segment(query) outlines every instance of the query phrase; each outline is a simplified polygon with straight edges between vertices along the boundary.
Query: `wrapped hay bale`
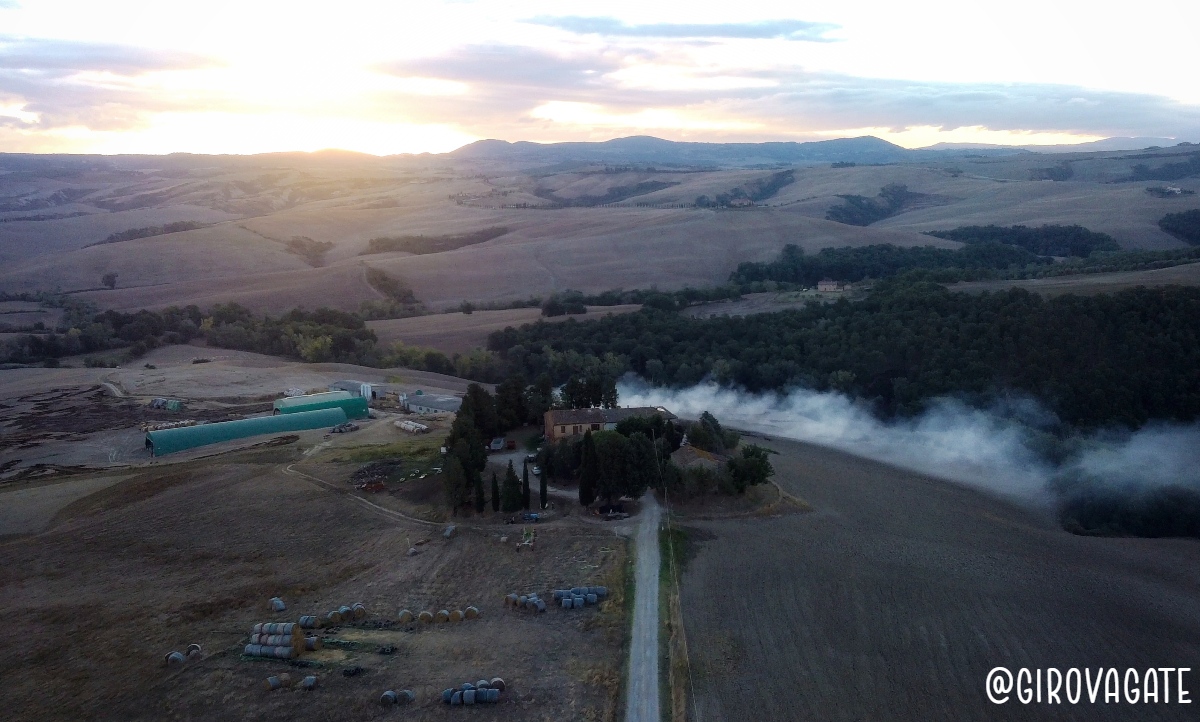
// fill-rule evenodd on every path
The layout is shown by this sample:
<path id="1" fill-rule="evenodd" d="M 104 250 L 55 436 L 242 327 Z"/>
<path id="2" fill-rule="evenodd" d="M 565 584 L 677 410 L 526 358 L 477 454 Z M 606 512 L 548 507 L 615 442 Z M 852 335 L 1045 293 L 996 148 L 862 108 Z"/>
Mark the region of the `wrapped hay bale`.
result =
<path id="1" fill-rule="evenodd" d="M 337 610 L 343 621 L 348 622 L 354 620 L 354 614 L 353 609 L 349 606 L 343 605 Z"/>
<path id="2" fill-rule="evenodd" d="M 414 619 L 414 615 L 410 610 L 406 609 L 402 609 L 399 613 L 398 618 L 400 623 L 405 624 L 411 623 Z"/>
<path id="3" fill-rule="evenodd" d="M 465 611 L 464 615 L 466 619 L 474 619 L 480 616 L 480 610 L 476 607 L 472 606 L 468 606 Z"/>
<path id="4" fill-rule="evenodd" d="M 474 689 L 463 691 L 463 703 L 466 705 L 471 705 L 475 704 L 477 692 Z"/>
<path id="5" fill-rule="evenodd" d="M 307 691 L 311 691 L 315 689 L 317 685 L 317 676 L 307 676 L 300 681 L 299 687 Z"/>
<path id="6" fill-rule="evenodd" d="M 505 604 L 509 606 L 516 606 L 519 599 L 518 595 L 514 593 L 509 593 L 505 598 Z"/>
<path id="7" fill-rule="evenodd" d="M 434 621 L 441 623 L 447 622 L 449 619 L 449 612 L 445 609 L 438 611 L 434 618 Z"/>
<path id="8" fill-rule="evenodd" d="M 519 608 L 524 608 L 529 598 L 525 595 L 521 595 L 517 598 L 517 602 L 516 606 Z"/>
<path id="9" fill-rule="evenodd" d="M 398 701 L 402 704 L 408 704 L 415 701 L 415 693 L 411 690 L 401 690 L 398 694 Z"/>
<path id="10" fill-rule="evenodd" d="M 501 678 L 497 677 L 491 679 L 489 685 L 490 687 L 499 691 L 503 691 L 505 688 L 505 681 Z"/>
<path id="11" fill-rule="evenodd" d="M 325 618 L 326 626 L 336 626 L 341 624 L 342 618 L 338 611 L 334 610 L 327 613 Z"/>
<path id="12" fill-rule="evenodd" d="M 579 609 L 583 608 L 584 604 L 584 598 L 580 596 L 576 596 L 572 598 L 572 600 L 574 609 Z"/>
<path id="13" fill-rule="evenodd" d="M 202 653 L 202 649 L 200 645 L 194 643 L 189 645 L 184 654 L 188 659 L 192 659 L 200 657 Z"/>
<path id="14" fill-rule="evenodd" d="M 177 651 L 173 651 L 165 655 L 164 660 L 164 665 L 170 667 L 183 665 L 186 660 L 185 655 Z"/>
<path id="15" fill-rule="evenodd" d="M 456 706 L 462 704 L 462 691 L 454 691 L 451 698 L 450 704 Z"/>
<path id="16" fill-rule="evenodd" d="M 594 605 L 598 603 L 598 597 L 595 593 L 590 593 L 586 595 L 585 600 L 588 605 Z"/>
<path id="17" fill-rule="evenodd" d="M 573 607 L 573 603 L 572 598 L 568 597 L 562 598 L 561 604 L 562 608 L 566 609 L 570 609 Z"/>
<path id="18" fill-rule="evenodd" d="M 554 601 L 561 601 L 561 600 L 567 592 L 561 589 L 559 590 L 553 590 L 553 597 Z"/>
<path id="19" fill-rule="evenodd" d="M 596 594 L 598 598 L 603 599 L 608 596 L 608 591 L 606 587 L 602 586 L 592 587 L 592 592 Z"/>
<path id="20" fill-rule="evenodd" d="M 455 610 L 450 613 L 449 617 L 449 621 L 454 622 L 458 622 L 462 621 L 464 617 L 464 613 L 460 610 Z"/>
<path id="21" fill-rule="evenodd" d="M 455 689 L 445 689 L 442 693 L 442 699 L 443 703 L 450 704 L 452 698 L 455 692 Z"/>
<path id="22" fill-rule="evenodd" d="M 475 684 L 476 689 L 486 689 L 490 687 L 489 681 L 485 679 L 480 679 Z"/>
<path id="23" fill-rule="evenodd" d="M 390 706 L 398 704 L 399 699 L 397 693 L 392 690 L 387 690 L 380 696 L 380 703 L 385 706 Z"/>
<path id="24" fill-rule="evenodd" d="M 318 627 L 318 618 L 314 615 L 307 615 L 299 617 L 299 625 L 304 629 L 313 629 Z"/>
<path id="25" fill-rule="evenodd" d="M 305 637 L 305 651 L 316 651 L 323 648 L 323 642 L 321 637 Z"/>
<path id="26" fill-rule="evenodd" d="M 466 682 L 461 685 L 460 689 L 465 692 L 466 691 L 475 689 L 474 683 Z"/>
<path id="27" fill-rule="evenodd" d="M 286 610 L 286 606 L 282 599 L 278 597 L 270 599 L 270 604 L 273 611 L 277 612 L 281 612 Z"/>
<path id="28" fill-rule="evenodd" d="M 539 599 L 536 604 L 537 612 L 545 612 L 547 608 L 546 603 Z"/>
<path id="29" fill-rule="evenodd" d="M 419 614 L 418 618 L 421 622 L 428 623 L 432 623 L 434 620 L 434 616 L 431 612 L 427 611 L 423 611 Z"/>
<path id="30" fill-rule="evenodd" d="M 571 596 L 580 596 L 586 593 L 587 589 L 580 587 L 575 587 L 570 590 Z"/>
<path id="31" fill-rule="evenodd" d="M 357 621 L 364 619 L 368 616 L 368 612 L 364 605 L 361 602 L 353 604 L 352 611 L 353 619 Z"/>
<path id="32" fill-rule="evenodd" d="M 291 678 L 289 674 L 284 673 L 279 675 L 266 678 L 265 685 L 268 691 L 274 691 L 291 685 Z"/>

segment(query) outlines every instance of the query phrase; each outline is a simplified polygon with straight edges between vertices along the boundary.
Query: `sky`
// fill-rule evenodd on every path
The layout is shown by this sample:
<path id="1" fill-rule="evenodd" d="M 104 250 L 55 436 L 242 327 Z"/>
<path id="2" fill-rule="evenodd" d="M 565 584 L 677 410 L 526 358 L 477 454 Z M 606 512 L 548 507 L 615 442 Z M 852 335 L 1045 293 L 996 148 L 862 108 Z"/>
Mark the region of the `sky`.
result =
<path id="1" fill-rule="evenodd" d="M 1194 73 L 1195 28 L 1200 27 L 1200 1 L 1166 0 L 1144 5 L 1068 0 L 1007 0 L 1003 3 L 921 0 L 722 3 L 606 0 L 602 2 L 463 0 L 305 2 L 301 0 L 0 0 L 0 152 L 155 153 L 249 153 L 337 148 L 375 154 L 445 152 L 481 138 L 546 142 L 603 140 L 631 135 L 714 142 L 803 141 L 871 134 L 909 148 L 945 142 L 1038 145 L 1085 142 L 1115 136 L 1200 141 L 1200 84 Z"/>

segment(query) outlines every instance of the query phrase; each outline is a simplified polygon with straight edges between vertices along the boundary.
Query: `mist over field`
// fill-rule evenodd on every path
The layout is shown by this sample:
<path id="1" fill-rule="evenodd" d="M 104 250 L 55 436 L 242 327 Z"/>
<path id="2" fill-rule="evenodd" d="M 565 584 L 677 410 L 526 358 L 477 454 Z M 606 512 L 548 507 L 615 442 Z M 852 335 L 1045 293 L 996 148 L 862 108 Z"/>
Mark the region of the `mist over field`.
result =
<path id="1" fill-rule="evenodd" d="M 1058 443 L 1042 430 L 1056 421 L 1033 400 L 1024 399 L 987 409 L 974 409 L 952 399 L 935 399 L 929 410 L 915 418 L 881 421 L 865 406 L 839 393 L 794 389 L 784 394 L 754 394 L 707 383 L 680 390 L 653 387 L 628 376 L 618 387 L 623 406 L 662 406 L 687 419 L 709 411 L 728 427 L 827 446 L 1036 505 L 1050 505 L 1100 496 L 1126 500 L 1169 488 L 1200 494 L 1200 426 L 1155 425 L 1136 431 L 1104 431 Z"/>

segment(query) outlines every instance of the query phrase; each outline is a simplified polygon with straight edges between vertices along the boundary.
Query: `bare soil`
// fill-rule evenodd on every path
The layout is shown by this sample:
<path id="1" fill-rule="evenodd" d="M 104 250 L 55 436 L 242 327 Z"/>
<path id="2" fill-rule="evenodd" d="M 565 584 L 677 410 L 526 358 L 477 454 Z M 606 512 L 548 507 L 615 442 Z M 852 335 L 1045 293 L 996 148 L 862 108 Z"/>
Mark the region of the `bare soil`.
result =
<path id="1" fill-rule="evenodd" d="M 1187 666 L 1200 654 L 1200 550 L 1195 541 L 1085 538 L 1061 532 L 1046 512 L 1016 507 L 969 489 L 833 451 L 796 442 L 770 441 L 777 480 L 784 489 L 810 502 L 816 511 L 761 519 L 689 522 L 693 547 L 681 586 L 682 608 L 690 654 L 696 720 L 789 719 L 856 720 L 875 719 L 1192 719 L 1190 707 L 1161 705 L 993 706 L 984 695 L 984 678 L 994 666 L 1041 668 Z M 1187 683 L 1197 690 L 1194 672 Z"/>
<path id="2" fill-rule="evenodd" d="M 477 348 L 486 348 L 488 334 L 510 326 L 517 327 L 542 320 L 548 322 L 560 322 L 569 318 L 588 320 L 611 314 L 621 314 L 639 310 L 639 304 L 603 307 L 591 306 L 585 315 L 542 317 L 540 308 L 529 308 L 477 311 L 470 314 L 456 313 L 441 314 L 368 322 L 368 327 L 374 331 L 383 344 L 401 342 L 408 345 L 432 348 L 448 354 L 465 353 Z"/>
<path id="3" fill-rule="evenodd" d="M 373 719 L 390 713 L 377 703 L 384 689 L 413 689 L 418 699 L 405 718 L 440 720 L 459 712 L 439 702 L 442 688 L 500 675 L 509 685 L 502 704 L 481 711 L 490 719 L 613 719 L 617 705 L 625 631 L 625 542 L 607 530 L 580 524 L 540 527 L 535 550 L 518 552 L 494 533 L 461 524 L 449 540 L 440 527 L 409 523 L 381 514 L 280 469 L 303 458 L 297 444 L 147 469 L 64 507 L 48 532 L 1 541 L 6 562 L 0 572 L 0 615 L 22 622 L 21 635 L 8 635 L 0 650 L 0 676 L 4 677 L 7 720 L 139 719 Z M 365 625 L 323 631 L 329 641 L 324 651 L 304 656 L 311 668 L 241 657 L 240 651 L 255 621 L 287 621 L 361 600 L 372 613 Z M 585 583 L 605 584 L 615 591 L 610 603 L 576 613 L 553 609 L 542 615 L 513 612 L 501 603 L 506 592 L 540 591 Z M 480 619 L 454 624 L 391 626 L 399 610 L 463 609 L 471 604 L 483 611 Z M 316 692 L 264 690 L 265 677 L 286 672 L 295 680 L 312 673 L 320 679 Z M 163 655 L 192 643 L 204 646 L 205 658 L 174 671 L 162 666 Z M 268 612 L 267 599 L 279 595 L 290 605 L 285 613 Z M 344 677 L 343 668 L 363 667 L 358 677 Z M 377 649 L 391 645 L 397 652 L 382 656 Z"/>

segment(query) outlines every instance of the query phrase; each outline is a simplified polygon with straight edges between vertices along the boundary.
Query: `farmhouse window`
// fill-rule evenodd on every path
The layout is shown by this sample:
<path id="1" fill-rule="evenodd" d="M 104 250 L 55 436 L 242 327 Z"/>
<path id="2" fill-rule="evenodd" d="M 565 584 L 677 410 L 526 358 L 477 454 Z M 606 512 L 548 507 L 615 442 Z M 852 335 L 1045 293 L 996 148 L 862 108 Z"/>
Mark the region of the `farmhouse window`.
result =
<path id="1" fill-rule="evenodd" d="M 601 427 L 602 426 L 598 423 L 595 423 L 591 424 L 591 430 L 595 431 L 599 431 Z"/>

